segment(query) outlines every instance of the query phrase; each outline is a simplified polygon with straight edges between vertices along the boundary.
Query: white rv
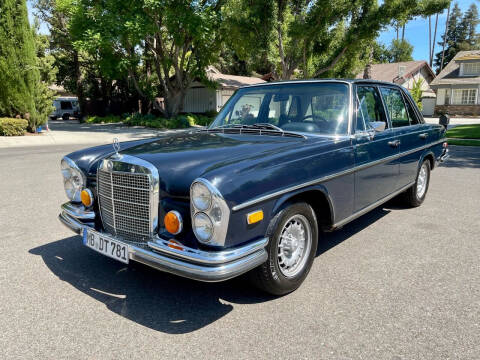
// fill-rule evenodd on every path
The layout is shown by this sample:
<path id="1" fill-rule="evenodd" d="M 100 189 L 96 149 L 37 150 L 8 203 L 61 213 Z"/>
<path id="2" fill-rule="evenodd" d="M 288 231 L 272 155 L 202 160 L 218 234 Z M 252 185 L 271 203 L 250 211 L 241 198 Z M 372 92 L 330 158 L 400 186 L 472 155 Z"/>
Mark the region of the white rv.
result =
<path id="1" fill-rule="evenodd" d="M 60 117 L 64 120 L 68 120 L 72 117 L 78 117 L 79 113 L 79 106 L 77 97 L 58 97 L 54 99 L 53 103 L 55 110 L 50 116 L 51 120 L 55 120 Z"/>

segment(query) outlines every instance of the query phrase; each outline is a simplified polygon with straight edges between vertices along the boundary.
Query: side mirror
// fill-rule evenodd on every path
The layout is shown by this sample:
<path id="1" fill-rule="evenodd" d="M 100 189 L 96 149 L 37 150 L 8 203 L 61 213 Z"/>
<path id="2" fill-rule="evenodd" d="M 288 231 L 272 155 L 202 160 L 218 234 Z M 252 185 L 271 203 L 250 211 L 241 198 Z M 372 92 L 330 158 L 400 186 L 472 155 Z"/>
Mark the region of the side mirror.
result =
<path id="1" fill-rule="evenodd" d="M 376 131 L 374 132 L 381 132 L 385 130 L 386 126 L 385 122 L 379 121 L 375 121 L 377 122 L 369 122 L 369 125 L 371 125 L 372 129 Z"/>
<path id="2" fill-rule="evenodd" d="M 444 126 L 446 129 L 450 122 L 450 117 L 446 114 L 442 114 L 439 118 L 439 124 Z"/>

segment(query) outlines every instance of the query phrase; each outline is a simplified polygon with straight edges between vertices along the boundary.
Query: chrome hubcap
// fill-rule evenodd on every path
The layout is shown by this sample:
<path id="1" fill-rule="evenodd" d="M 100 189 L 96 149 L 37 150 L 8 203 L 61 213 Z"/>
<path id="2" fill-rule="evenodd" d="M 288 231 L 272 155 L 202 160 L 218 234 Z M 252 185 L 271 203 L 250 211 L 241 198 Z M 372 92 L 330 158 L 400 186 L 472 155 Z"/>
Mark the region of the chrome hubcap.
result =
<path id="1" fill-rule="evenodd" d="M 417 183 L 417 196 L 420 200 L 421 199 L 425 193 L 427 185 L 428 178 L 427 175 L 427 169 L 425 163 L 421 168 L 418 176 Z"/>
<path id="2" fill-rule="evenodd" d="M 302 271 L 306 264 L 311 247 L 312 238 L 310 224 L 305 216 L 297 214 L 288 219 L 282 230 L 278 247 L 278 261 L 279 269 L 285 277 L 294 277 Z"/>

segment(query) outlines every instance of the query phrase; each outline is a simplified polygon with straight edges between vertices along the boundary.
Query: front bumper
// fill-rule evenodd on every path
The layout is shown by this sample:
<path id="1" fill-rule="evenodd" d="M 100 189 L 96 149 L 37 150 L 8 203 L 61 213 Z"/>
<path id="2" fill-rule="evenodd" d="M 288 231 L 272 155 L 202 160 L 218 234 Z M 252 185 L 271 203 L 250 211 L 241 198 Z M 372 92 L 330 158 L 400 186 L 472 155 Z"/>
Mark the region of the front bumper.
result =
<path id="1" fill-rule="evenodd" d="M 264 263 L 267 259 L 267 253 L 265 249 L 269 239 L 264 238 L 240 247 L 219 251 L 205 251 L 186 247 L 177 243 L 173 244 L 167 240 L 157 237 L 147 243 L 145 247 L 141 247 L 124 242 L 129 247 L 129 259 L 148 265 L 156 269 L 199 281 L 214 282 L 223 281 L 240 275 Z M 59 216 L 59 220 L 66 226 L 77 234 L 82 234 L 85 228 L 93 228 L 95 215 L 93 211 L 88 211 L 84 207 L 67 203 L 62 206 L 62 211 Z"/>

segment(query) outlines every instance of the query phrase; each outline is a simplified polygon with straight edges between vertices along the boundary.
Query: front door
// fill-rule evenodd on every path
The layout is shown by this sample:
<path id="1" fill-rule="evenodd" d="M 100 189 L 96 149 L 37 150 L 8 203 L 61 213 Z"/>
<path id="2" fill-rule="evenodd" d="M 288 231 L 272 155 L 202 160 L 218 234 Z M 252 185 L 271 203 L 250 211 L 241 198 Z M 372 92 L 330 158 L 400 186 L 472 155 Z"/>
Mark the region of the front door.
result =
<path id="1" fill-rule="evenodd" d="M 355 211 L 358 211 L 394 192 L 397 188 L 399 169 L 399 163 L 396 157 L 399 153 L 398 138 L 389 125 L 385 111 L 378 88 L 372 84 L 363 86 L 357 86 L 356 91 L 357 110 L 355 138 L 355 158 L 356 162 L 355 183 Z"/>

